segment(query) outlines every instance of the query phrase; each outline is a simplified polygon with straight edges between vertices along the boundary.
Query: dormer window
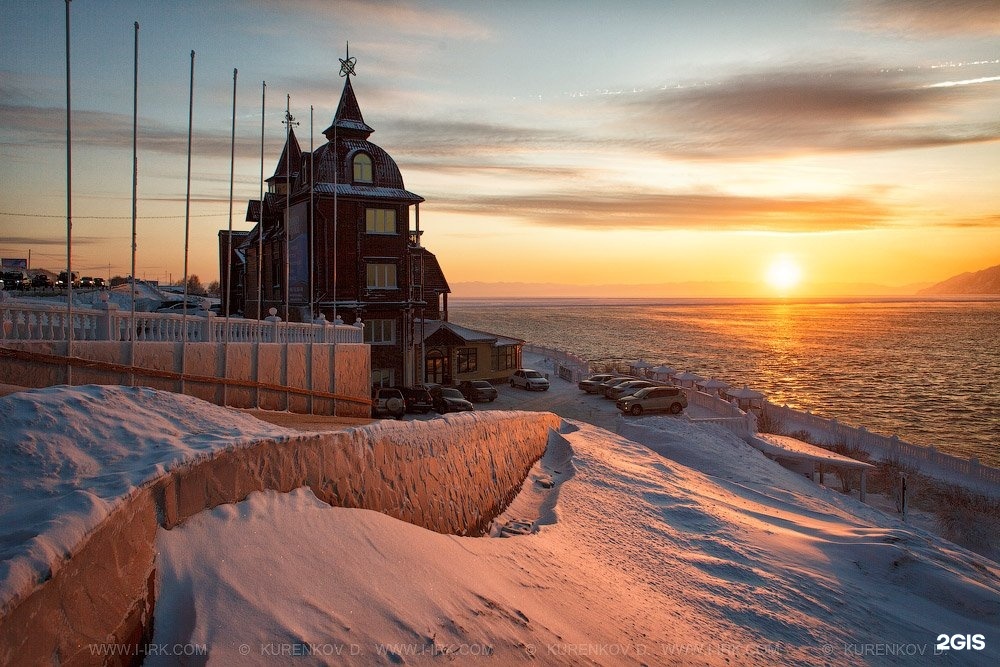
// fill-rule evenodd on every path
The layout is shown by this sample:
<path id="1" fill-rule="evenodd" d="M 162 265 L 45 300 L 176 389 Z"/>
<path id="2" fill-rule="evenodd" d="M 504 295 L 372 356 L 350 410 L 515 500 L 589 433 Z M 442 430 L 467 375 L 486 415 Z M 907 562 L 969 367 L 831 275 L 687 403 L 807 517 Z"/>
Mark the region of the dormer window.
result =
<path id="1" fill-rule="evenodd" d="M 372 176 L 372 162 L 370 156 L 364 153 L 358 153 L 353 160 L 353 181 L 360 182 L 371 183 L 373 179 Z"/>

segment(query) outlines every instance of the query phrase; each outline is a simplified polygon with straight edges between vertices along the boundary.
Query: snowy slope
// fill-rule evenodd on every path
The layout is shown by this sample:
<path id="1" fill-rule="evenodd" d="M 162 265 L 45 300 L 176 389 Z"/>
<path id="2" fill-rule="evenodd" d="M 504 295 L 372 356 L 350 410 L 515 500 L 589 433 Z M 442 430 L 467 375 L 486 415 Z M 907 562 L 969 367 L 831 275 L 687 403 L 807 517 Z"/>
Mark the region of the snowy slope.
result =
<path id="1" fill-rule="evenodd" d="M 304 489 L 288 495 L 257 494 L 239 505 L 216 508 L 158 536 L 162 593 L 157 607 L 156 644 L 193 643 L 207 647 L 210 664 L 267 664 L 277 655 L 304 655 L 325 664 L 426 664 L 446 653 L 465 662 L 488 657 L 499 665 L 537 658 L 544 664 L 912 664 L 921 658 L 940 664 L 993 664 L 1000 641 L 1000 570 L 997 565 L 780 469 L 734 436 L 665 418 L 649 430 L 650 448 L 576 421 L 552 446 L 568 448 L 572 458 L 547 457 L 530 476 L 514 513 L 542 518 L 536 534 L 509 538 L 461 538 L 433 533 L 371 512 L 326 507 Z M 990 640 L 985 650 L 932 656 L 938 634 L 981 634 Z M 549 475 L 558 485 L 546 490 L 533 481 Z"/>

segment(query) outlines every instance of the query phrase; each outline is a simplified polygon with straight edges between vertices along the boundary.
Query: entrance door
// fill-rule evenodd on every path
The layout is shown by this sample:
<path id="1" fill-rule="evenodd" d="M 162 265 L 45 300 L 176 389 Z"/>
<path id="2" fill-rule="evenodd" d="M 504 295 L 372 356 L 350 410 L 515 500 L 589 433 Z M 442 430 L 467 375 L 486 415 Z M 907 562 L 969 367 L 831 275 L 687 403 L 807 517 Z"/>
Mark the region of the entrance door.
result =
<path id="1" fill-rule="evenodd" d="M 432 350 L 427 353 L 425 364 L 425 378 L 428 383 L 444 384 L 447 373 L 447 359 L 439 350 Z"/>

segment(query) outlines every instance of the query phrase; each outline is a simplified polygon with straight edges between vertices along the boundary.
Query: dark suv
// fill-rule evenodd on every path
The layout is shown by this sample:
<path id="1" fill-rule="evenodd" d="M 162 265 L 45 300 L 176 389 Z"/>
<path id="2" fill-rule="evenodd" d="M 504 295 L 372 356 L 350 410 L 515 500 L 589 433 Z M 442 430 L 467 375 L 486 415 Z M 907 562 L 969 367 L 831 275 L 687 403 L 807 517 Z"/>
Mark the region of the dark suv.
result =
<path id="1" fill-rule="evenodd" d="M 431 411 L 434 407 L 434 402 L 430 393 L 425 387 L 395 387 L 402 393 L 405 403 L 405 412 L 425 414 Z"/>
<path id="2" fill-rule="evenodd" d="M 31 284 L 31 280 L 27 273 L 20 271 L 7 271 L 2 274 L 2 278 L 5 284 L 5 290 L 24 290 L 30 288 Z"/>

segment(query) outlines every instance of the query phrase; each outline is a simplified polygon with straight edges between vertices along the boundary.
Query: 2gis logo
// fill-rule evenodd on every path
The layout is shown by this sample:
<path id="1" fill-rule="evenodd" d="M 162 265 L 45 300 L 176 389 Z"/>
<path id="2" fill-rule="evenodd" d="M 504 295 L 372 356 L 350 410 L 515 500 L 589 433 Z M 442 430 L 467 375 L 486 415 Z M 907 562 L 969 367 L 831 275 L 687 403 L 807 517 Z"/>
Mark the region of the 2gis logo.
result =
<path id="1" fill-rule="evenodd" d="M 951 635 L 945 634 L 939 634 L 936 639 L 935 652 L 940 653 L 952 650 L 972 650 L 979 651 L 985 649 L 986 645 L 984 634 L 955 634 Z"/>

